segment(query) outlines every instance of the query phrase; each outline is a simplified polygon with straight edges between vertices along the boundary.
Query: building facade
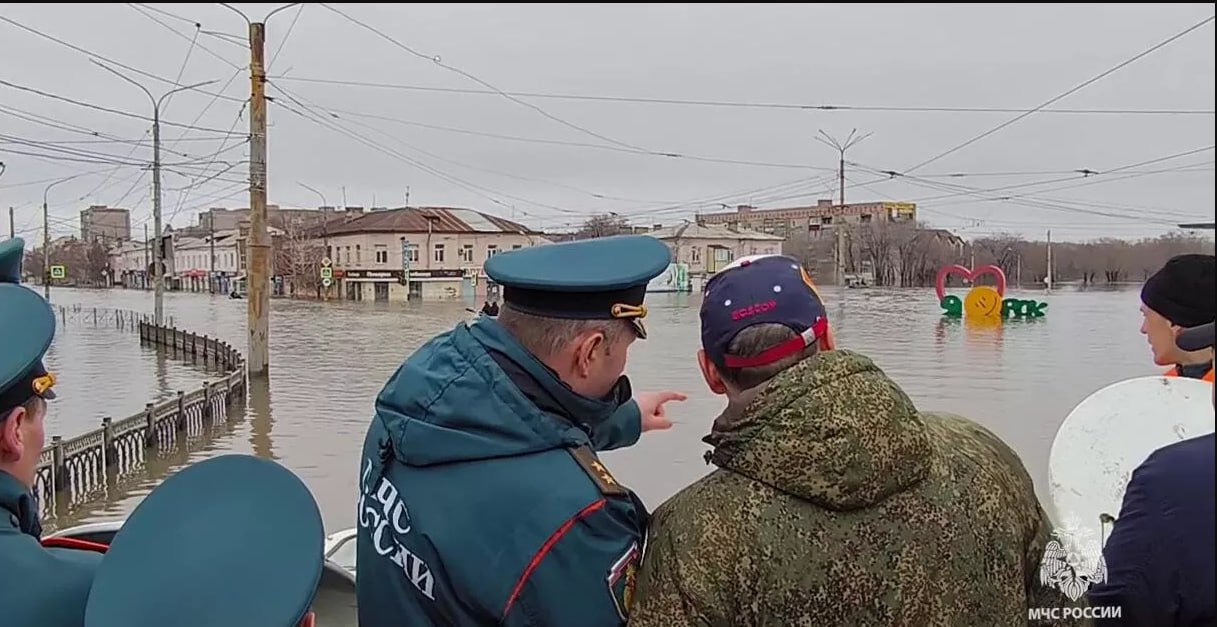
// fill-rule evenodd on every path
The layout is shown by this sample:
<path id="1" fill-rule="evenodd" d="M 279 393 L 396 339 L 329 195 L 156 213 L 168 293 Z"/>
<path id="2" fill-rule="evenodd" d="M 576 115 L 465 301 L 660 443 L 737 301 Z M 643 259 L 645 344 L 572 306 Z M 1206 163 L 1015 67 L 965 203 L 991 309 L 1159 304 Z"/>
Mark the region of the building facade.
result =
<path id="1" fill-rule="evenodd" d="M 108 207 L 104 205 L 94 205 L 80 211 L 81 239 L 87 242 L 99 242 L 108 247 L 122 241 L 130 241 L 131 234 L 130 212 L 126 209 Z"/>
<path id="2" fill-rule="evenodd" d="M 766 209 L 758 209 L 748 205 L 739 205 L 736 211 L 698 215 L 698 222 L 708 225 L 726 225 L 789 237 L 802 231 L 814 235 L 821 231 L 829 231 L 839 225 L 863 225 L 882 221 L 891 222 L 916 221 L 916 203 L 894 202 L 850 203 L 843 206 L 828 200 L 820 200 L 813 206 Z"/>
<path id="3" fill-rule="evenodd" d="M 665 242 L 672 251 L 672 262 L 683 266 L 688 274 L 693 290 L 698 291 L 701 285 L 713 275 L 736 259 L 745 256 L 759 254 L 781 254 L 784 238 L 776 235 L 721 225 L 687 223 L 677 226 L 656 228 L 645 234 Z"/>
<path id="4" fill-rule="evenodd" d="M 327 289 L 330 297 L 360 301 L 465 300 L 473 302 L 497 293 L 498 288 L 486 280 L 483 265 L 487 259 L 504 251 L 550 243 L 543 235 L 518 223 L 470 209 L 438 207 L 408 207 L 365 213 L 348 211 L 342 220 L 328 222 L 310 231 L 310 237 L 321 241 L 321 247 L 332 271 L 332 284 Z"/>

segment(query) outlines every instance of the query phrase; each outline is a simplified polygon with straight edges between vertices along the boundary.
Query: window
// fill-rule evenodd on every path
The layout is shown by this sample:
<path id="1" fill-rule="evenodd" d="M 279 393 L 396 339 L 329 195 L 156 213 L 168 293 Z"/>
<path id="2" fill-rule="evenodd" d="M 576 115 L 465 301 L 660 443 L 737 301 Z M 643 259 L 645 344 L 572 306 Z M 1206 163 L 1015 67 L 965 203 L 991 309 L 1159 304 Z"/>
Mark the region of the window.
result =
<path id="1" fill-rule="evenodd" d="M 346 245 L 345 250 L 345 263 L 350 265 L 351 261 L 351 247 Z"/>
<path id="2" fill-rule="evenodd" d="M 461 262 L 469 263 L 473 262 L 473 244 L 464 244 L 459 251 L 459 258 Z"/>
<path id="3" fill-rule="evenodd" d="M 487 244 L 487 260 L 500 252 L 496 244 Z"/>
<path id="4" fill-rule="evenodd" d="M 698 246 L 692 246 L 691 249 L 691 261 L 696 264 L 701 262 L 701 248 Z"/>
<path id="5" fill-rule="evenodd" d="M 361 263 L 361 246 L 356 244 L 355 249 L 355 260 L 356 264 Z"/>
<path id="6" fill-rule="evenodd" d="M 512 246 L 512 250 L 517 250 L 522 248 L 523 246 L 520 244 L 515 244 Z"/>
<path id="7" fill-rule="evenodd" d="M 860 222 L 864 224 L 871 223 L 872 219 L 872 214 L 861 214 L 860 217 Z"/>
<path id="8" fill-rule="evenodd" d="M 833 218 L 830 216 L 824 216 L 821 220 L 821 224 L 824 225 L 831 225 L 832 223 Z"/>
<path id="9" fill-rule="evenodd" d="M 436 244 L 433 246 L 434 254 L 434 261 L 439 263 L 443 263 L 445 259 L 444 248 L 444 244 Z"/>
<path id="10" fill-rule="evenodd" d="M 384 265 L 388 263 L 388 253 L 386 245 L 377 244 L 375 247 L 375 263 Z"/>

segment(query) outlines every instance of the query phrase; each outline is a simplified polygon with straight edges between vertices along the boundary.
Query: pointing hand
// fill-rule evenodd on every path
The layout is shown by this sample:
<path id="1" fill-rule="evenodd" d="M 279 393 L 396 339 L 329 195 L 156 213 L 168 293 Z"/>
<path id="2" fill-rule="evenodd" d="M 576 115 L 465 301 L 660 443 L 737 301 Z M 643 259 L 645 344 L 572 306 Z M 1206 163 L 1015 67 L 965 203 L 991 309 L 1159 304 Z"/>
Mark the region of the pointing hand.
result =
<path id="1" fill-rule="evenodd" d="M 643 433 L 654 430 L 662 430 L 670 428 L 673 424 L 666 414 L 664 406 L 668 401 L 687 401 L 687 396 L 682 393 L 671 391 L 662 391 L 660 392 L 646 392 L 635 395 L 635 399 L 640 409 L 642 417 L 641 422 L 641 429 Z"/>

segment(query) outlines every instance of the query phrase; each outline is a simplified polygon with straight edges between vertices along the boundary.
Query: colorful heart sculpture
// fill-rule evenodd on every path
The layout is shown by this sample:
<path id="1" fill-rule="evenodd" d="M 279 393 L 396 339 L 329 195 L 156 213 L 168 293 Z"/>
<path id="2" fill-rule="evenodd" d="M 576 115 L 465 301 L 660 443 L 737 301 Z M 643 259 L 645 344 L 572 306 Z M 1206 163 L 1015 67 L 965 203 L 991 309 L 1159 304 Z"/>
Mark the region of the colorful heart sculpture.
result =
<path id="1" fill-rule="evenodd" d="M 936 283 L 936 292 L 940 303 L 946 296 L 945 290 L 947 277 L 954 274 L 960 275 L 966 282 L 974 284 L 977 278 L 988 274 L 994 275 L 997 283 L 995 287 L 999 295 L 1004 297 L 1006 286 L 1006 276 L 999 266 L 987 265 L 974 269 L 970 269 L 958 264 L 943 266 L 937 274 Z"/>

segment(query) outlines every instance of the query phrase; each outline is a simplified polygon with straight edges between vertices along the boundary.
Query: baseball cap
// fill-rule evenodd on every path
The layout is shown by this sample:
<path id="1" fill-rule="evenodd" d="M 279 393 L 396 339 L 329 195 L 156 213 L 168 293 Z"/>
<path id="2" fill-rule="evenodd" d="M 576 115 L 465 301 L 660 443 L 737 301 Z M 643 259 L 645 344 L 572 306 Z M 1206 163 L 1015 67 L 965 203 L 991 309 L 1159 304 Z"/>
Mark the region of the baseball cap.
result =
<path id="1" fill-rule="evenodd" d="M 1185 329 L 1178 334 L 1176 338 L 1176 344 L 1181 350 L 1188 351 L 1196 351 L 1214 347 L 1215 341 L 1214 321 L 1201 325 Z"/>
<path id="2" fill-rule="evenodd" d="M 702 345 L 710 359 L 717 365 L 730 368 L 742 368 L 763 366 L 796 354 L 824 338 L 828 332 L 828 322 L 825 308 L 807 272 L 796 259 L 782 255 L 755 255 L 740 258 L 717 273 L 706 285 L 700 313 Z M 748 357 L 729 354 L 729 346 L 739 332 L 755 324 L 778 323 L 793 330 L 799 336 L 754 356 Z"/>

